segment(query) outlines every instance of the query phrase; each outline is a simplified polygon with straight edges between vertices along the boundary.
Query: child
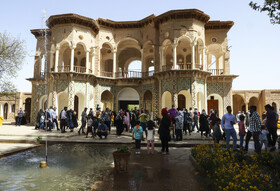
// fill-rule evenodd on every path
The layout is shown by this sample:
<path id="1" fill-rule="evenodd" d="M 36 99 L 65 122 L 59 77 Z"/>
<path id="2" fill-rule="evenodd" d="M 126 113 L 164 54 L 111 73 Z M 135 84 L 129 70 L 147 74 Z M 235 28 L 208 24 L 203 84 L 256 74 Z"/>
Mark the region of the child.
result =
<path id="1" fill-rule="evenodd" d="M 216 118 L 214 126 L 213 135 L 213 137 L 214 143 L 218 143 L 219 145 L 219 141 L 223 139 L 223 138 L 220 127 L 221 121 L 221 119 L 220 118 Z"/>
<path id="2" fill-rule="evenodd" d="M 92 137 L 94 137 L 92 129 L 93 123 L 93 119 L 91 114 L 89 114 L 87 118 L 87 127 L 86 138 L 88 138 L 88 133 L 91 133 L 92 135 Z"/>
<path id="3" fill-rule="evenodd" d="M 239 117 L 239 121 L 238 123 L 239 129 L 240 145 L 240 149 L 243 149 L 243 145 L 244 137 L 246 134 L 244 120 L 245 120 L 245 116 L 241 114 Z"/>
<path id="4" fill-rule="evenodd" d="M 140 154 L 141 142 L 141 141 L 143 138 L 143 130 L 141 126 L 140 127 L 140 122 L 138 121 L 137 120 L 136 125 L 133 129 L 132 135 L 132 139 L 135 140 L 136 150 L 136 154 Z"/>
<path id="5" fill-rule="evenodd" d="M 154 143 L 155 127 L 155 123 L 151 120 L 150 119 L 147 123 L 148 130 L 147 133 L 147 150 L 148 154 L 150 154 L 150 150 L 149 148 L 151 144 L 151 153 L 154 154 Z"/>
<path id="6" fill-rule="evenodd" d="M 267 138 L 268 132 L 266 129 L 266 127 L 262 125 L 262 130 L 260 136 L 259 134 L 259 138 L 261 143 L 261 149 L 264 143 L 265 146 L 265 150 L 267 151 L 268 146 L 268 142 Z"/>

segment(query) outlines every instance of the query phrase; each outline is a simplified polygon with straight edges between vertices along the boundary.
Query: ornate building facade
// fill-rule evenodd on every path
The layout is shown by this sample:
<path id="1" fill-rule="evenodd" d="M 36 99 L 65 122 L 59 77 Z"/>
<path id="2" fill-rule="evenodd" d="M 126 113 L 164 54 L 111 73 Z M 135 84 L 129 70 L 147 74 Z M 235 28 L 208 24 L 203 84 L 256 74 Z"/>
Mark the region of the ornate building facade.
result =
<path id="1" fill-rule="evenodd" d="M 225 112 L 225 107 L 232 104 L 232 80 L 238 76 L 230 74 L 230 53 L 228 49 L 227 33 L 233 25 L 233 21 L 209 21 L 210 17 L 202 11 L 195 9 L 186 9 L 184 10 L 172 10 L 158 16 L 152 15 L 138 21 L 114 21 L 100 18 L 96 20 L 75 14 L 54 15 L 48 18 L 47 23 L 48 29 L 36 29 L 30 31 L 37 38 L 37 43 L 33 78 L 28 79 L 32 84 L 32 116 L 33 122 L 36 117 L 38 110 L 52 105 L 58 107 L 59 112 L 65 106 L 77 110 L 79 117 L 84 107 L 95 108 L 99 104 L 103 110 L 107 106 L 113 110 L 125 108 L 129 105 L 138 105 L 151 111 L 154 117 L 160 116 L 160 110 L 164 107 L 170 108 L 172 104 L 178 107 L 197 107 L 199 111 L 203 109 L 217 109 L 220 116 Z M 141 62 L 141 70 L 136 71 L 129 69 L 129 65 L 135 61 Z"/>

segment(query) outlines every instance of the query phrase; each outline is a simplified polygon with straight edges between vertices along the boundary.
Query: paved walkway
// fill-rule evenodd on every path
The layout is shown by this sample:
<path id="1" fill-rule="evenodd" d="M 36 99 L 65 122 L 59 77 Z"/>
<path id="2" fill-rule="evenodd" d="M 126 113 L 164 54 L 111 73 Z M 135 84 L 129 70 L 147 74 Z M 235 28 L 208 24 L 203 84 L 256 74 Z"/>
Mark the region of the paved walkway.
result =
<path id="1" fill-rule="evenodd" d="M 170 151 L 170 155 L 162 155 L 158 152 L 152 155 L 147 154 L 146 150 L 142 151 L 140 155 L 136 155 L 132 151 L 129 163 L 128 172 L 126 173 L 117 173 L 113 169 L 110 174 L 104 178 L 103 182 L 94 190 L 99 191 L 146 191 L 150 190 L 155 191 L 198 191 L 202 189 L 202 184 L 199 180 L 199 176 L 195 176 L 195 169 L 190 162 L 189 157 L 191 153 L 189 148 L 171 148 Z"/>

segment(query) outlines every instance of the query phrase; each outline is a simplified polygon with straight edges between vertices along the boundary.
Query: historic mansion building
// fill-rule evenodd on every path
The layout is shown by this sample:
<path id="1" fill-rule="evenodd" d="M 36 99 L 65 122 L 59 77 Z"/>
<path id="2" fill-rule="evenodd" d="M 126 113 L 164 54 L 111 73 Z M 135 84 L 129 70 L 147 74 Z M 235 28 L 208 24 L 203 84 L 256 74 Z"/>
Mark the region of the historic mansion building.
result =
<path id="1" fill-rule="evenodd" d="M 211 21 L 209 15 L 197 9 L 186 9 L 184 10 L 172 10 L 158 16 L 151 15 L 138 21 L 115 21 L 100 18 L 96 20 L 75 14 L 66 14 L 50 16 L 47 21 L 48 28 L 31 30 L 37 41 L 33 78 L 28 79 L 32 84 L 32 108 L 31 115 L 34 122 L 39 109 L 55 105 L 60 112 L 64 106 L 77 110 L 79 117 L 84 107 L 95 108 L 99 104 L 103 110 L 107 106 L 112 110 L 125 109 L 129 105 L 137 105 L 152 112 L 154 117 L 160 116 L 161 107 L 171 108 L 171 104 L 177 107 L 196 108 L 200 111 L 204 109 L 217 109 L 220 116 L 224 114 L 226 106 L 232 105 L 232 82 L 237 76 L 230 73 L 230 53 L 228 47 L 227 33 L 233 25 L 233 21 Z M 138 60 L 140 70 L 129 69 L 130 64 Z"/>

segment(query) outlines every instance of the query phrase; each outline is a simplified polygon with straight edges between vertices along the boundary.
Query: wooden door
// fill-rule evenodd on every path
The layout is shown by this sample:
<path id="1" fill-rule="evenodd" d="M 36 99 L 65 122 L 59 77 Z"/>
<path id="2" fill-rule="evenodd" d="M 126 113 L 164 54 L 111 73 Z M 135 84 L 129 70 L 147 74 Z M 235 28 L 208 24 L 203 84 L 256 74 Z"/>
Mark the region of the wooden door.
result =
<path id="1" fill-rule="evenodd" d="M 218 100 L 208 100 L 207 104 L 208 102 L 208 115 L 210 113 L 210 109 L 216 110 L 219 117 L 219 109 Z"/>
<path id="2" fill-rule="evenodd" d="M 4 105 L 4 119 L 7 119 L 8 117 L 8 104 L 6 102 Z"/>
<path id="3" fill-rule="evenodd" d="M 180 94 L 178 96 L 178 106 L 181 110 L 182 109 L 186 106 L 186 100 L 184 95 Z"/>

